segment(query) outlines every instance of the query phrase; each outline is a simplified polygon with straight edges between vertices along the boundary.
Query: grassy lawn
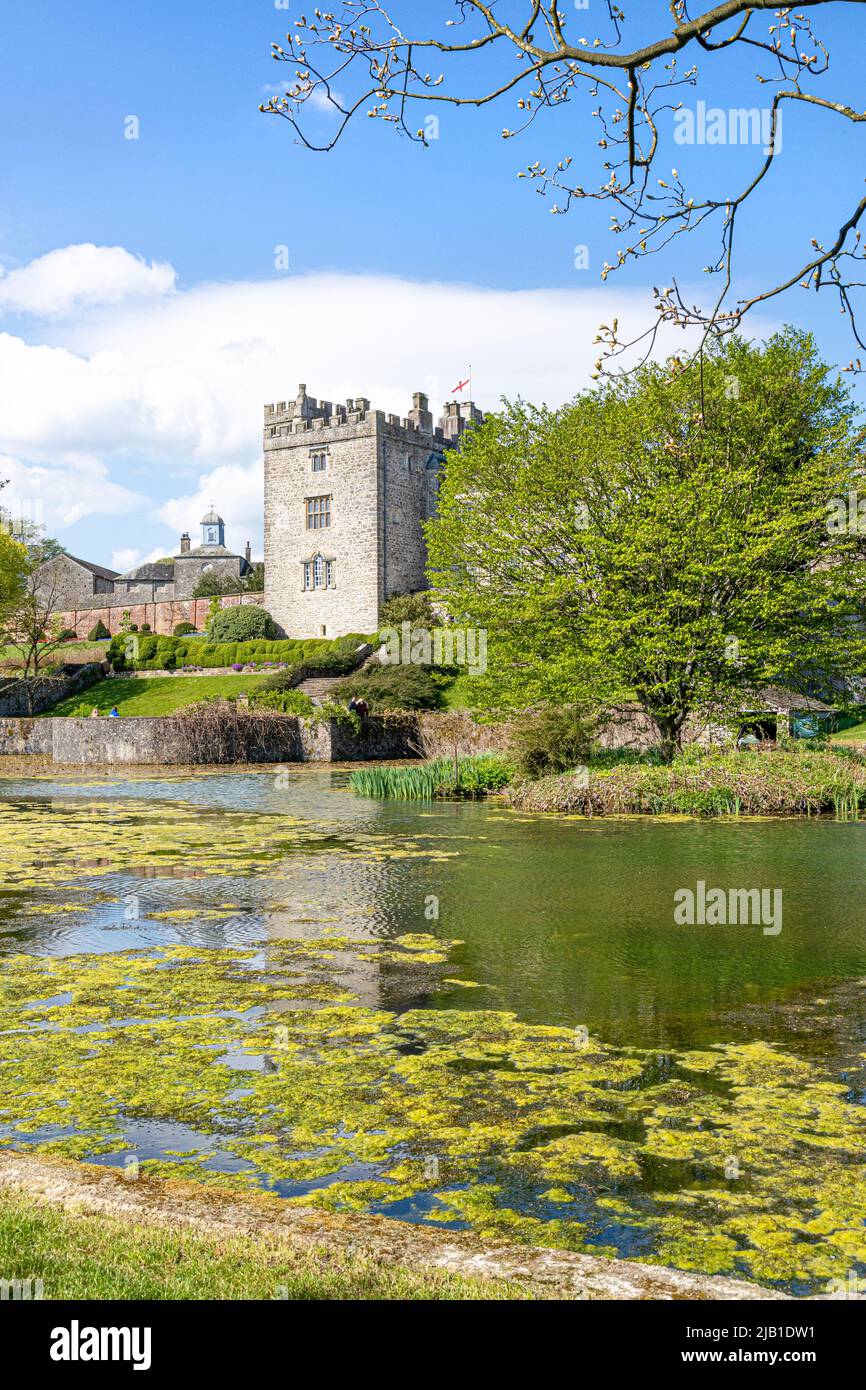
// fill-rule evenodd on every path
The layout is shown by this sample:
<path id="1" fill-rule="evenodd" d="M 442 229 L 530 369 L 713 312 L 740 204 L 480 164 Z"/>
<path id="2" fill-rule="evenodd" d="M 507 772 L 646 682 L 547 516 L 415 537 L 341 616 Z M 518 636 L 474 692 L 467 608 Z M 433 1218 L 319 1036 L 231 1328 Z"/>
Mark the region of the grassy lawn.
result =
<path id="1" fill-rule="evenodd" d="M 848 744 L 866 743 L 866 720 L 849 728 L 840 731 L 832 735 L 830 739 L 831 743 Z"/>
<path id="2" fill-rule="evenodd" d="M 66 642 L 51 652 L 46 669 L 59 667 L 66 663 L 85 664 L 89 661 L 100 662 L 107 656 L 108 642 L 90 642 L 82 640 Z M 0 661 L 11 661 L 21 665 L 22 661 L 21 649 L 16 646 L 0 646 Z M 16 674 L 13 672 L 5 672 L 6 676 Z"/>
<path id="3" fill-rule="evenodd" d="M 79 707 L 97 707 L 102 715 L 107 715 L 114 705 L 122 716 L 155 716 L 169 714 L 184 706 L 208 697 L 244 694 L 261 685 L 268 675 L 248 674 L 241 675 L 190 676 L 142 678 L 110 678 L 59 703 L 48 713 L 58 716 L 68 716 Z"/>
<path id="4" fill-rule="evenodd" d="M 42 1279 L 45 1300 L 97 1299 L 154 1300 L 431 1300 L 527 1299 L 526 1289 L 503 1282 L 469 1280 L 448 1274 L 418 1274 L 375 1258 L 348 1255 L 325 1248 L 301 1252 L 285 1242 L 258 1233 L 253 1244 L 246 1235 L 207 1234 L 103 1216 L 68 1213 L 13 1194 L 0 1198 L 0 1265 L 5 1279 Z"/>

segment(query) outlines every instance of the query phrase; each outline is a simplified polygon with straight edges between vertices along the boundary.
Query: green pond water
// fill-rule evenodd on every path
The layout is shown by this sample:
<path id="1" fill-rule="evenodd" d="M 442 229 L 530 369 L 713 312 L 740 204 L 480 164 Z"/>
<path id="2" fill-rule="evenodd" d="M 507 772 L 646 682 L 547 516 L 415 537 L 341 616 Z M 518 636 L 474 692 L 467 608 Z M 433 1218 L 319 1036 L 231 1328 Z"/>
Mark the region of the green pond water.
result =
<path id="1" fill-rule="evenodd" d="M 563 820 L 518 815 L 499 803 L 382 803 L 356 797 L 343 771 L 307 769 L 0 780 L 0 1144 L 37 1147 L 126 1168 L 275 1191 L 289 1201 L 374 1210 L 405 1219 L 739 1275 L 803 1293 L 866 1271 L 866 894 L 866 824 L 828 821 Z M 781 889 L 782 931 L 770 936 L 758 925 L 677 926 L 673 895 L 701 880 L 711 887 Z"/>

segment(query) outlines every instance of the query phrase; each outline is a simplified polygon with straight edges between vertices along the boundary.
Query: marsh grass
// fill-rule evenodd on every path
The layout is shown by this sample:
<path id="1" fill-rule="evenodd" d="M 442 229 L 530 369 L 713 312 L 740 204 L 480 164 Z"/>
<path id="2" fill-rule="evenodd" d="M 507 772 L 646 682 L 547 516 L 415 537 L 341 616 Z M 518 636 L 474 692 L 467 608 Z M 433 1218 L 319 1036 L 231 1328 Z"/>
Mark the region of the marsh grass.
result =
<path id="1" fill-rule="evenodd" d="M 442 758 L 404 767 L 387 766 L 366 768 L 352 773 L 349 784 L 359 794 L 380 799 L 427 800 L 444 797 L 473 798 L 502 790 L 511 780 L 512 770 L 508 761 L 491 753 L 453 759 Z"/>
<path id="2" fill-rule="evenodd" d="M 857 818 L 866 807 L 866 760 L 849 752 L 804 747 L 763 753 L 710 750 L 691 750 L 668 766 L 634 762 L 605 767 L 590 766 L 589 785 L 584 787 L 572 774 L 549 777 L 517 787 L 513 794 L 513 804 L 520 809 L 596 815 L 648 814 L 681 814 L 704 817 L 748 815 L 810 815 L 833 814 L 840 819 Z"/>

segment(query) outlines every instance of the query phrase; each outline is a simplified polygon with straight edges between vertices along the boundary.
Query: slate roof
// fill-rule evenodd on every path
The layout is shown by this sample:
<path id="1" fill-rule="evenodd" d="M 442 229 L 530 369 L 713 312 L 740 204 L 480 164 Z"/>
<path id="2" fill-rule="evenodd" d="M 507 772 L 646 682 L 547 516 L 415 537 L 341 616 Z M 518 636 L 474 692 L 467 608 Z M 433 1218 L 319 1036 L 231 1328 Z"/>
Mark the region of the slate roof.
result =
<path id="1" fill-rule="evenodd" d="M 118 572 L 112 570 L 64 552 L 66 558 L 98 577 L 108 580 L 113 580 L 119 577 Z"/>
<path id="2" fill-rule="evenodd" d="M 124 574 L 117 577 L 124 581 L 133 582 L 171 582 L 174 578 L 174 563 L 156 562 L 149 562 L 141 565 Z"/>

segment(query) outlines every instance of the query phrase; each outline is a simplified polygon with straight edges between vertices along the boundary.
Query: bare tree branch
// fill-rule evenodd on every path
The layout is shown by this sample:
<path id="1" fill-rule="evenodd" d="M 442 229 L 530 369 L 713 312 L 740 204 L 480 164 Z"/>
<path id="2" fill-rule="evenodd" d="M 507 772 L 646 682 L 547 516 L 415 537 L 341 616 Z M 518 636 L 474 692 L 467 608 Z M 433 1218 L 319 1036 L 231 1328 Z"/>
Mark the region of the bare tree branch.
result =
<path id="1" fill-rule="evenodd" d="M 259 108 L 286 121 L 299 141 L 312 150 L 331 151 L 358 112 L 394 126 L 399 134 L 426 147 L 428 131 L 412 119 L 420 104 L 429 111 L 443 105 L 480 108 L 515 99 L 519 122 L 502 129 L 502 139 L 515 139 L 549 111 L 570 103 L 579 91 L 602 99 L 593 116 L 600 124 L 603 178 L 594 188 L 573 179 L 574 153 L 549 166 L 537 160 L 519 171 L 542 197 L 551 197 L 551 214 L 563 215 L 584 198 L 613 204 L 610 235 L 624 240 L 602 271 L 602 280 L 631 261 L 660 254 L 685 234 L 718 231 L 718 250 L 703 273 L 720 278 L 707 306 L 687 303 L 676 283 L 655 292 L 655 316 L 647 330 L 627 343 L 610 327 L 602 327 L 597 373 L 637 344 L 649 353 L 663 324 L 699 329 L 699 340 L 738 329 L 745 315 L 795 286 L 835 292 L 859 348 L 866 351 L 855 318 L 853 295 L 862 285 L 855 268 L 863 258 L 859 226 L 866 201 L 860 198 L 826 245 L 813 236 L 798 265 L 759 292 L 733 300 L 735 234 L 738 216 L 776 166 L 780 145 L 782 103 L 799 103 L 855 125 L 866 121 L 866 113 L 810 89 L 829 72 L 829 51 L 813 31 L 811 12 L 828 9 L 831 0 L 805 0 L 798 6 L 779 5 L 777 0 L 726 0 L 692 17 L 688 0 L 672 0 L 667 7 L 673 27 L 635 48 L 626 42 L 626 16 L 615 0 L 606 0 L 604 19 L 594 37 L 573 38 L 574 17 L 566 17 L 559 0 L 453 0 L 450 19 L 431 19 L 428 32 L 410 37 L 382 0 L 344 0 L 338 10 L 300 16 L 284 47 L 274 43 L 271 56 L 295 69 L 285 91 Z M 653 176 L 667 132 L 685 113 L 680 91 L 699 85 L 697 65 L 680 70 L 678 57 L 691 47 L 717 64 L 737 49 L 757 56 L 762 66 L 754 80 L 774 88 L 768 108 L 769 130 L 759 167 L 737 194 L 729 189 L 714 197 L 693 197 L 675 169 L 669 178 Z M 324 108 L 339 118 L 325 139 L 314 138 L 312 113 Z M 488 85 L 472 89 L 475 72 L 492 75 Z M 866 0 L 832 0 L 838 9 L 864 5 Z M 444 63 L 439 73 L 423 69 L 428 59 Z M 732 114 L 750 119 L 755 111 L 738 109 Z M 848 370 L 860 370 L 859 357 Z"/>

